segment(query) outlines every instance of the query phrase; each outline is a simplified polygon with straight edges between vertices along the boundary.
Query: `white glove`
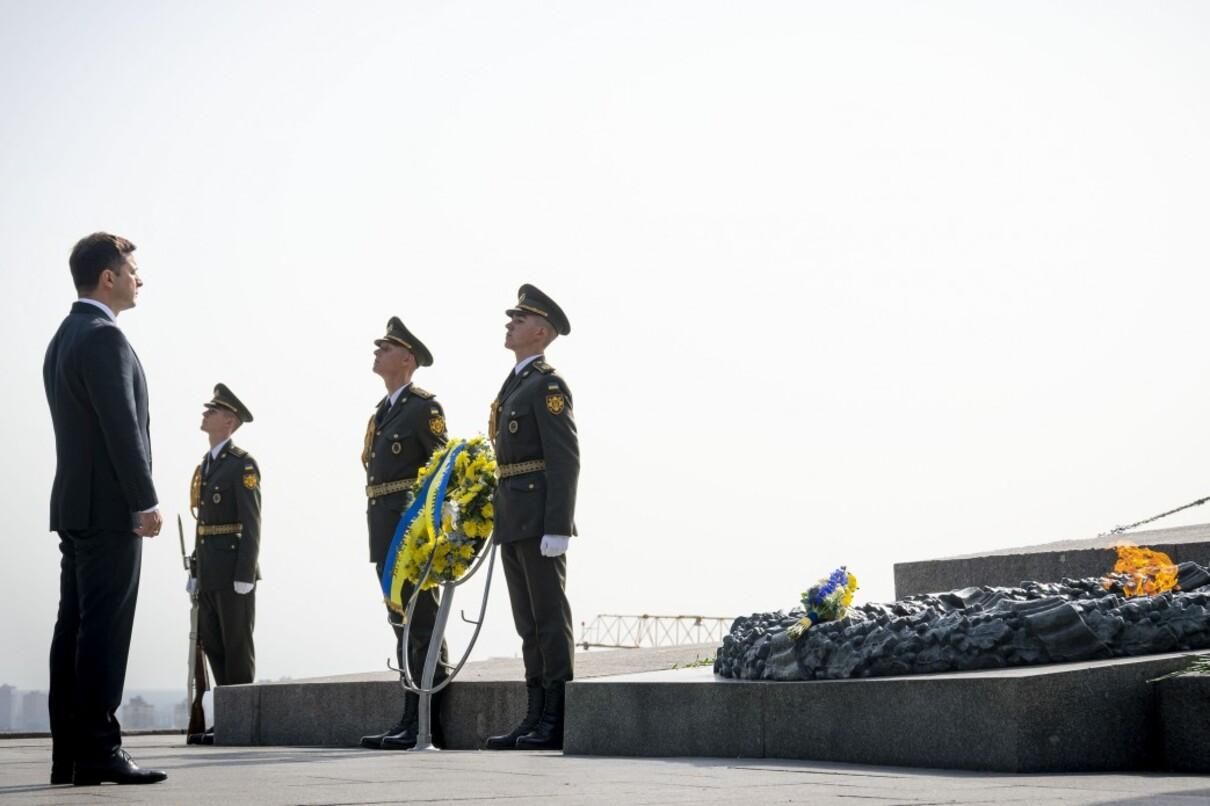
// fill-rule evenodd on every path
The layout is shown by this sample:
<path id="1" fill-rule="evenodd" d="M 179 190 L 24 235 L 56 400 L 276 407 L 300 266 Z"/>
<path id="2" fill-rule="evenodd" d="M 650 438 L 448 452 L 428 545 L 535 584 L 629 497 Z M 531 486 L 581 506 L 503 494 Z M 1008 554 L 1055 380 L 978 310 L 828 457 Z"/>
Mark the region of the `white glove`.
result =
<path id="1" fill-rule="evenodd" d="M 563 555 L 569 548 L 570 536 L 546 535 L 541 539 L 540 550 L 542 556 L 554 558 Z"/>
<path id="2" fill-rule="evenodd" d="M 249 582 L 234 581 L 234 590 L 236 594 L 245 595 L 251 592 L 254 588 L 255 583 Z"/>
<path id="3" fill-rule="evenodd" d="M 185 588 L 186 592 L 191 596 L 197 593 L 198 587 L 198 582 L 197 578 L 192 576 L 188 578 Z"/>

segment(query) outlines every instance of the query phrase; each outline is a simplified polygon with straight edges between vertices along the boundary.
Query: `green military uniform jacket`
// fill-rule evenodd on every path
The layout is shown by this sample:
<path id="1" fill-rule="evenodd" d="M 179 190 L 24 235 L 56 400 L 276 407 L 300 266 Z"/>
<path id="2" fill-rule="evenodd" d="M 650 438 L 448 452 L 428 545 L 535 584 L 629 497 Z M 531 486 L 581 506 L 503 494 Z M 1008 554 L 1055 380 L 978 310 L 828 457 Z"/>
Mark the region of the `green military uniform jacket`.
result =
<path id="1" fill-rule="evenodd" d="M 261 522 L 261 497 L 260 472 L 254 457 L 229 441 L 212 461 L 207 472 L 203 473 L 203 462 L 195 469 L 191 498 L 196 511 L 198 527 L 194 554 L 200 593 L 232 591 L 234 581 L 255 582 L 261 578 L 258 562 Z"/>
<path id="2" fill-rule="evenodd" d="M 495 540 L 502 544 L 549 535 L 575 536 L 574 517 L 579 469 L 578 437 L 572 409 L 572 397 L 565 381 L 540 357 L 525 368 L 519 376 L 510 375 L 492 408 L 490 429 L 503 477 L 510 465 L 536 467 L 525 463 L 544 463 L 544 469 L 534 469 L 501 478 L 495 497 Z"/>
<path id="3" fill-rule="evenodd" d="M 408 480 L 414 481 L 420 469 L 427 464 L 433 452 L 447 443 L 445 416 L 442 408 L 432 393 L 412 383 L 403 390 L 377 427 L 374 415 L 369 420 L 362 459 L 366 472 L 367 516 L 369 535 L 370 561 L 376 563 L 384 562 L 398 523 L 411 498 L 412 485 L 403 483 Z"/>

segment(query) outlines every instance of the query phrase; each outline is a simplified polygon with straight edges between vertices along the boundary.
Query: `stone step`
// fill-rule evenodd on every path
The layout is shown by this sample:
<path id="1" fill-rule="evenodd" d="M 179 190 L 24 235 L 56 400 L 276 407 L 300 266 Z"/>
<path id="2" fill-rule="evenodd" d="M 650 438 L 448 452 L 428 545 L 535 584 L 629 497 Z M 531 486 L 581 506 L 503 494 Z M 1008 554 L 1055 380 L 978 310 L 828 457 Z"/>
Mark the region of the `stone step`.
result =
<path id="1" fill-rule="evenodd" d="M 587 680 L 568 686 L 565 753 L 572 755 L 625 756 L 697 756 L 800 759 L 831 762 L 1025 773 L 1151 769 L 1163 766 L 1163 738 L 1153 679 L 1188 665 L 1188 654 L 1165 655 L 974 672 L 851 680 L 777 683 L 722 680 L 706 669 L 690 669 Z"/>
<path id="2" fill-rule="evenodd" d="M 1160 686 L 1148 682 L 1188 665 L 1190 655 L 1177 653 L 1133 658 L 935 675 L 789 683 L 736 681 L 716 678 L 709 667 L 690 665 L 714 651 L 712 645 L 664 650 L 589 653 L 577 657 L 578 679 L 567 687 L 565 751 L 568 755 L 655 757 L 681 756 L 800 759 L 813 761 L 1008 772 L 1108 771 L 1152 769 L 1189 761 L 1165 760 L 1165 725 L 1172 717 L 1160 718 Z M 216 692 L 216 743 L 222 745 L 356 746 L 359 736 L 385 728 L 398 715 L 403 701 L 398 684 L 388 672 L 290 682 L 221 687 Z M 442 713 L 449 749 L 477 749 L 487 736 L 512 726 L 525 709 L 525 693 L 518 661 L 470 665 L 450 688 Z"/>
<path id="3" fill-rule="evenodd" d="M 402 711 L 403 695 L 396 673 L 387 671 L 216 688 L 214 694 L 216 745 L 327 746 L 356 746 L 361 735 L 383 731 L 394 723 Z M 467 664 L 450 687 L 441 708 L 447 746 L 452 749 L 478 749 L 487 736 L 511 730 L 525 713 L 526 701 L 523 668 L 520 659 L 495 659 Z M 715 656 L 714 643 L 676 647 L 580 652 L 575 655 L 577 679 L 668 669 Z"/>
<path id="4" fill-rule="evenodd" d="M 1210 523 L 1188 526 L 1135 532 L 1082 540 L 1069 540 L 931 560 L 896 563 L 894 567 L 895 594 L 897 599 L 914 594 L 942 592 L 973 586 L 1016 586 L 1026 580 L 1053 582 L 1065 577 L 1076 578 L 1100 576 L 1112 571 L 1117 555 L 1114 547 L 1124 541 L 1166 552 L 1174 562 L 1193 561 L 1205 565 L 1210 563 Z"/>

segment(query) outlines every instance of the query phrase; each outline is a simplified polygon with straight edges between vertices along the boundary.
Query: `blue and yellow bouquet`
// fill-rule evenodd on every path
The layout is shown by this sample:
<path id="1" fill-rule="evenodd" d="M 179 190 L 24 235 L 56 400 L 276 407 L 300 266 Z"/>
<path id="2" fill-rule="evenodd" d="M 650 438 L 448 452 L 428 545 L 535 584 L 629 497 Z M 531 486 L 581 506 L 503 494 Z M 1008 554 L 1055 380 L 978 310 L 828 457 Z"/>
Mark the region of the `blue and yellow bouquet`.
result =
<path id="1" fill-rule="evenodd" d="M 801 601 L 806 612 L 805 616 L 789 628 L 788 633 L 791 638 L 798 639 L 809 629 L 816 624 L 835 620 L 841 618 L 852 603 L 854 593 L 858 588 L 857 576 L 849 571 L 842 565 L 826 578 L 822 578 L 802 594 Z"/>

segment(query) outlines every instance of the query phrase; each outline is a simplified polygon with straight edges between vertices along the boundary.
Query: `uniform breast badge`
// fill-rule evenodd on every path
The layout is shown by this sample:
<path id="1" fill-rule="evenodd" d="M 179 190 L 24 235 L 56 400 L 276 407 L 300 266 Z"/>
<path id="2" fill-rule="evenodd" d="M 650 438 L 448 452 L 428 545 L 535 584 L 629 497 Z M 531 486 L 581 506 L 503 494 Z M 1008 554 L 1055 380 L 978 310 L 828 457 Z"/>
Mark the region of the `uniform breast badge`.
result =
<path id="1" fill-rule="evenodd" d="M 510 420 L 508 426 L 508 430 L 510 434 L 516 434 L 518 430 L 519 425 L 517 420 Z"/>
<path id="2" fill-rule="evenodd" d="M 558 394 L 548 394 L 546 397 L 546 406 L 549 412 L 554 415 L 558 415 L 562 413 L 566 406 L 566 400 L 564 395 L 560 393 Z"/>
<path id="3" fill-rule="evenodd" d="M 402 450 L 402 444 L 399 442 L 393 442 L 391 446 L 391 450 L 394 455 L 399 455 Z"/>
<path id="4" fill-rule="evenodd" d="M 222 496 L 220 492 L 215 492 L 212 497 L 212 502 L 215 504 L 219 504 L 222 500 Z"/>

